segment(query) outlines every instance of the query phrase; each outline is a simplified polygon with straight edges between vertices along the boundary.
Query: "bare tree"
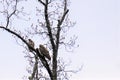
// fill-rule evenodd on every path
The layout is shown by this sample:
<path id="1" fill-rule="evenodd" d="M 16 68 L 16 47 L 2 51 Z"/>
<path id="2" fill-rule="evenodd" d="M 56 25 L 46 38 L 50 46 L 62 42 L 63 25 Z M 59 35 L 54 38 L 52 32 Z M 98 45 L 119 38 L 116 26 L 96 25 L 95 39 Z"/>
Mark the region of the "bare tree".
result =
<path id="1" fill-rule="evenodd" d="M 69 9 L 67 8 L 68 6 L 68 0 L 38 0 L 39 5 L 36 8 L 36 16 L 38 17 L 37 22 L 37 24 L 32 24 L 30 28 L 25 31 L 29 34 L 29 35 L 28 35 L 23 34 L 24 33 L 20 31 L 10 27 L 10 24 L 12 20 L 12 17 L 17 17 L 18 19 L 18 14 L 21 13 L 23 13 L 24 15 L 23 9 L 24 7 L 20 10 L 17 8 L 18 4 L 21 0 L 2 0 L 1 3 L 5 3 L 3 5 L 3 10 L 1 11 L 0 12 L 6 19 L 6 24 L 4 25 L 1 24 L 0 27 L 2 29 L 17 37 L 17 41 L 19 39 L 21 40 L 23 44 L 22 45 L 26 50 L 27 55 L 26 56 L 29 60 L 31 67 L 32 65 L 33 70 L 29 70 L 28 68 L 28 72 L 32 75 L 29 78 L 29 80 L 68 80 L 67 73 L 68 71 L 65 71 L 65 68 L 66 64 L 59 58 L 58 57 L 59 47 L 62 45 L 66 46 L 71 47 L 75 44 L 76 37 L 70 38 L 72 39 L 67 42 L 65 42 L 66 36 L 65 38 L 66 33 L 72 25 L 73 27 L 74 25 L 75 24 L 71 22 L 68 16 Z M 37 35 L 39 39 L 40 38 L 44 39 L 43 43 L 41 42 L 40 44 L 38 43 L 34 43 L 36 42 L 31 39 L 29 39 L 29 36 L 30 35 L 32 36 L 33 36 Z M 35 44 L 36 44 L 41 45 L 35 49 Z M 9 8 L 11 5 L 11 10 L 9 10 Z M 72 71 L 70 71 L 70 72 L 74 72 Z"/>

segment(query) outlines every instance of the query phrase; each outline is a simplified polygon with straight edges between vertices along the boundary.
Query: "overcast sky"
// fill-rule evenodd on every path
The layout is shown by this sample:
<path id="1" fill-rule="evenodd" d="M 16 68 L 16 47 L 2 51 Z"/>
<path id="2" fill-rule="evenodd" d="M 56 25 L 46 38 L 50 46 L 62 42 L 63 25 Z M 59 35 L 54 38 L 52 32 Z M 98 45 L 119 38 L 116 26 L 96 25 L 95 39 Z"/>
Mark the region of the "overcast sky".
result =
<path id="1" fill-rule="evenodd" d="M 120 0 L 80 0 L 74 1 L 76 0 L 71 0 L 70 9 L 70 16 L 72 21 L 76 21 L 76 25 L 75 26 L 71 31 L 70 33 L 75 34 L 79 37 L 76 43 L 80 44 L 79 45 L 79 48 L 74 49 L 74 52 L 70 54 L 64 54 L 68 56 L 66 59 L 71 59 L 72 63 L 72 69 L 77 68 L 83 65 L 83 67 L 81 71 L 77 74 L 73 75 L 72 79 L 70 80 L 120 80 L 120 22 Z M 22 80 L 23 75 L 26 75 L 26 71 L 27 63 L 23 53 L 22 52 L 23 48 L 16 43 L 14 38 L 8 33 L 4 31 L 0 30 L 0 45 L 1 43 L 0 50 L 1 48 L 0 55 L 0 80 Z"/>

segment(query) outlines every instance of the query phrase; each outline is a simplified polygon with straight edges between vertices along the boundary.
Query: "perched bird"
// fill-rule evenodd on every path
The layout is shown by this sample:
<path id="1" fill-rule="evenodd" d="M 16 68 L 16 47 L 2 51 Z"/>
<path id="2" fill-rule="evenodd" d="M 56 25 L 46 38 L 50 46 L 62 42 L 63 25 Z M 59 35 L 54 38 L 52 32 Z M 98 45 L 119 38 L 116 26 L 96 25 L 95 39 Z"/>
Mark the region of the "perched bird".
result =
<path id="1" fill-rule="evenodd" d="M 39 46 L 39 50 L 43 56 L 44 56 L 48 59 L 51 60 L 51 58 L 49 54 L 49 52 L 44 46 L 40 44 Z"/>
<path id="2" fill-rule="evenodd" d="M 28 43 L 33 49 L 35 45 L 34 43 L 31 39 L 28 39 Z M 32 49 L 29 48 L 29 51 L 32 52 Z"/>

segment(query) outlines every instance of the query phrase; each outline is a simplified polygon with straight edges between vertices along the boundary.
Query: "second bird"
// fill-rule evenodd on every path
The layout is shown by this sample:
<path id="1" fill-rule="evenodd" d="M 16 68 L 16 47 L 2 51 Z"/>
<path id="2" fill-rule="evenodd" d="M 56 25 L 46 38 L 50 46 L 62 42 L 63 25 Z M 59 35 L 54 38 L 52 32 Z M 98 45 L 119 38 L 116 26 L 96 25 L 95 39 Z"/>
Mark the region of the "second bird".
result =
<path id="1" fill-rule="evenodd" d="M 39 51 L 40 49 L 41 55 L 42 53 L 44 57 L 45 56 L 47 59 L 51 60 L 51 56 L 50 58 L 49 52 L 44 46 L 40 44 L 39 47 Z"/>

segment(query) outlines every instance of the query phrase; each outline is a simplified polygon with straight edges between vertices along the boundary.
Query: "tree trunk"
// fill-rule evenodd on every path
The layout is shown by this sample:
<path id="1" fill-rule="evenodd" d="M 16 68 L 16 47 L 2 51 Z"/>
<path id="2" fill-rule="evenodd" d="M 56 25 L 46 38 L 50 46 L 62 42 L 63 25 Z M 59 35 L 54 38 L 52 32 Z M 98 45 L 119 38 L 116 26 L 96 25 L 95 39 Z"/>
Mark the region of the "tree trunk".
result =
<path id="1" fill-rule="evenodd" d="M 52 66 L 53 70 L 52 68 L 53 72 L 53 80 L 57 80 L 57 50 L 54 50 L 53 55 L 53 68 Z"/>

